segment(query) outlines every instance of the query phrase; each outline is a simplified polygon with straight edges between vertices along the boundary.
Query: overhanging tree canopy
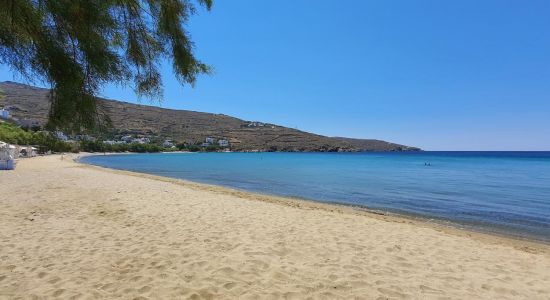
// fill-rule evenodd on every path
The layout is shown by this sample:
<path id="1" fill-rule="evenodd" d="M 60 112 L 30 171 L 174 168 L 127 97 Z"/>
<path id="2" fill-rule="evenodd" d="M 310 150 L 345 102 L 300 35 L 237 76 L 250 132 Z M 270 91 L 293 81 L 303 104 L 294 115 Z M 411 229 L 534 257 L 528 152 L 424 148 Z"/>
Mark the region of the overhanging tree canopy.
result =
<path id="1" fill-rule="evenodd" d="M 198 74 L 209 72 L 209 67 L 196 59 L 193 53 L 193 45 L 184 27 L 190 16 L 196 12 L 197 4 L 210 10 L 213 0 L 0 0 L 0 63 L 8 65 L 30 81 L 40 80 L 51 84 L 51 105 L 48 125 L 52 128 L 61 128 L 77 131 L 96 128 L 107 120 L 99 111 L 95 96 L 100 87 L 108 82 L 134 86 L 137 95 L 160 99 L 162 95 L 162 82 L 158 67 L 163 59 L 171 59 L 175 76 L 183 84 L 194 84 Z"/>

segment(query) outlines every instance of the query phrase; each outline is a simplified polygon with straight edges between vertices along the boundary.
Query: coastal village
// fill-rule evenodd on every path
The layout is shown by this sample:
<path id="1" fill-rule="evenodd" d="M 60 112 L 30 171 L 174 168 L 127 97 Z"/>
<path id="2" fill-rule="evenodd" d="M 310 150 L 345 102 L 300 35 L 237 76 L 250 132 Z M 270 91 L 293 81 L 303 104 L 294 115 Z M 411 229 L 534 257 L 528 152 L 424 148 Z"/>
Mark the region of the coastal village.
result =
<path id="1" fill-rule="evenodd" d="M 102 152 L 96 150 L 103 150 L 103 152 L 172 152 L 177 151 L 196 152 L 200 151 L 217 152 L 230 152 L 230 143 L 228 139 L 208 136 L 201 141 L 188 141 L 184 143 L 178 143 L 172 139 L 162 138 L 155 136 L 146 136 L 126 134 L 114 135 L 111 138 L 103 140 L 91 135 L 83 134 L 69 135 L 61 131 L 48 132 L 40 131 L 40 125 L 36 122 L 14 118 L 10 113 L 10 107 L 2 107 L 0 110 L 0 125 L 5 124 L 11 124 L 13 128 L 24 128 L 43 133 L 62 143 L 69 145 L 70 152 L 78 152 L 76 150 L 90 151 L 84 145 L 95 145 L 91 152 Z M 34 157 L 38 155 L 50 154 L 57 151 L 38 145 L 24 145 L 7 141 L 0 140 L 0 170 L 14 170 L 17 159 Z"/>
<path id="2" fill-rule="evenodd" d="M 0 121 L 0 140 L 3 144 L 3 165 L 8 166 L 7 160 L 51 153 L 76 152 L 135 152 L 139 153 L 154 152 L 232 152 L 349 152 L 372 151 L 420 151 L 418 148 L 376 140 L 351 139 L 322 136 L 263 122 L 242 120 L 219 114 L 212 114 L 188 111 L 165 110 L 161 112 L 171 118 L 156 118 L 153 108 L 110 100 L 104 100 L 103 104 L 111 110 L 110 117 L 117 122 L 105 132 L 72 134 L 61 131 L 44 131 L 49 104 L 49 90 L 11 82 L 2 82 L 0 86 L 1 90 Z M 126 121 L 135 119 L 135 123 Z M 14 164 L 8 164 L 12 169 Z"/>

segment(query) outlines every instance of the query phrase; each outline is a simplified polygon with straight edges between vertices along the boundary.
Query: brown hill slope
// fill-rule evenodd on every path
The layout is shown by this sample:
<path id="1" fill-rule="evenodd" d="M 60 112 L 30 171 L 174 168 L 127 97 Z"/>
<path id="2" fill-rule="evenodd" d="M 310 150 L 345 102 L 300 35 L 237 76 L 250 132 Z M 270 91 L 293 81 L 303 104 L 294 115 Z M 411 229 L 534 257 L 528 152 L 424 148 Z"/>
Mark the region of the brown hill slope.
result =
<path id="1" fill-rule="evenodd" d="M 420 150 L 416 148 L 375 140 L 352 139 L 327 137 L 271 124 L 247 121 L 224 115 L 182 110 L 173 110 L 152 106 L 133 104 L 114 100 L 100 99 L 101 109 L 109 115 L 113 123 L 113 127 L 121 134 L 133 134 L 143 136 L 159 136 L 165 138 L 170 138 L 178 142 L 185 142 L 196 143 L 204 141 L 205 137 L 224 138 L 229 139 L 232 150 L 298 151 L 403 151 Z M 0 82 L 0 88 L 5 96 L 0 102 L 0 106 L 10 106 L 12 115 L 19 120 L 33 121 L 43 125 L 47 119 L 49 107 L 48 96 L 49 90 L 12 82 Z"/>

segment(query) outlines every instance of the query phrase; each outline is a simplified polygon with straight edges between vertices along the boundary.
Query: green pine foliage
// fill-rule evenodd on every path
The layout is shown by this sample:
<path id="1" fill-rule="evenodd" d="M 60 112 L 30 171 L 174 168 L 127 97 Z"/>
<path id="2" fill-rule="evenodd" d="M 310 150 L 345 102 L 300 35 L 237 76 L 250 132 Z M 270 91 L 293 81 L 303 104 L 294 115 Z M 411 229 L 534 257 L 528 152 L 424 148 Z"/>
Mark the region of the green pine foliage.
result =
<path id="1" fill-rule="evenodd" d="M 164 148 L 156 144 L 141 144 L 137 143 L 125 144 L 107 144 L 102 141 L 98 140 L 99 141 L 80 141 L 80 150 L 86 152 L 125 152 L 148 153 L 152 153 L 164 151 L 166 150 Z"/>
<path id="2" fill-rule="evenodd" d="M 50 97 L 51 104 L 48 129 L 62 129 L 68 132 L 79 132 L 84 129 L 97 130 L 109 125 L 109 120 L 99 106 L 95 97 L 100 88 L 107 83 L 131 86 L 138 95 L 153 99 L 162 99 L 162 81 L 158 66 L 166 59 L 171 60 L 174 74 L 181 84 L 194 84 L 199 74 L 210 72 L 210 67 L 195 58 L 191 39 L 184 26 L 197 9 L 197 4 L 210 10 L 213 0 L 104 0 L 100 1 L 82 0 L 0 0 L 0 63 L 8 66 L 32 82 L 38 81 L 50 84 L 52 91 Z"/>

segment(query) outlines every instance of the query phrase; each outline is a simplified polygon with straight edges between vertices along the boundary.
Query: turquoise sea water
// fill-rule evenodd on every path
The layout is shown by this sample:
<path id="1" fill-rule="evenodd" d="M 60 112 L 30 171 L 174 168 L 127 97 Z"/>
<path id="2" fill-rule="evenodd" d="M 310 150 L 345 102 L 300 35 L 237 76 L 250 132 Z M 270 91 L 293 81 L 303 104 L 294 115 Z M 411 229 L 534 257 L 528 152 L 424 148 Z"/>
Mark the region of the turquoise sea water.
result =
<path id="1" fill-rule="evenodd" d="M 101 166 L 190 180 L 261 193 L 302 198 L 325 202 L 364 206 L 368 208 L 444 220 L 481 229 L 550 241 L 550 152 L 406 152 L 402 153 L 189 153 L 112 155 L 83 157 L 83 162 Z"/>

